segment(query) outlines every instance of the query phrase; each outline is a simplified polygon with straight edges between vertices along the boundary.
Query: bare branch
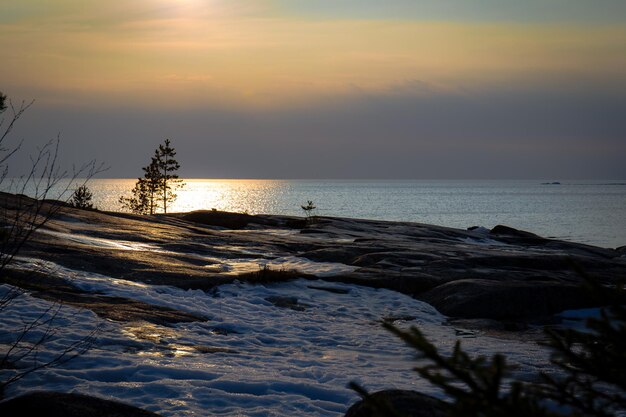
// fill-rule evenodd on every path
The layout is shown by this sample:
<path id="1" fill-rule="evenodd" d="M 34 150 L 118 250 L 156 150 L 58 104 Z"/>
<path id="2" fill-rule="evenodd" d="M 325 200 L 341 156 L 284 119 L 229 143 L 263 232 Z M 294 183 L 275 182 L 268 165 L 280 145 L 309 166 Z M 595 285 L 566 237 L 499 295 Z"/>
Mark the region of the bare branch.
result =
<path id="1" fill-rule="evenodd" d="M 25 291 L 7 280 L 7 268 L 32 235 L 65 208 L 70 195 L 69 191 L 75 188 L 77 184 L 85 185 L 92 177 L 105 170 L 104 165 L 93 160 L 72 169 L 71 174 L 61 169 L 58 162 L 59 155 L 60 135 L 38 148 L 34 155 L 30 155 L 30 167 L 27 173 L 7 183 L 10 173 L 8 164 L 13 156 L 22 148 L 23 140 L 12 148 L 5 146 L 17 122 L 35 101 L 21 103 L 18 107 L 9 101 L 9 107 L 12 114 L 9 118 L 0 120 L 0 128 L 4 126 L 4 130 L 0 131 L 0 186 L 5 192 L 0 193 L 0 282 L 6 290 L 0 298 L 0 313 L 7 313 L 12 305 Z M 53 302 L 38 315 L 26 321 L 22 327 L 12 331 L 12 341 L 0 355 L 0 370 L 5 370 L 13 364 L 21 363 L 21 367 L 14 372 L 3 373 L 0 379 L 0 400 L 6 387 L 32 373 L 47 368 L 60 365 L 82 354 L 93 345 L 98 329 L 94 329 L 91 333 L 77 341 L 71 343 L 52 356 L 42 360 L 40 353 L 57 334 L 60 326 L 57 319 L 61 310 L 61 302 Z M 4 97 L 1 104 L 4 106 Z"/>

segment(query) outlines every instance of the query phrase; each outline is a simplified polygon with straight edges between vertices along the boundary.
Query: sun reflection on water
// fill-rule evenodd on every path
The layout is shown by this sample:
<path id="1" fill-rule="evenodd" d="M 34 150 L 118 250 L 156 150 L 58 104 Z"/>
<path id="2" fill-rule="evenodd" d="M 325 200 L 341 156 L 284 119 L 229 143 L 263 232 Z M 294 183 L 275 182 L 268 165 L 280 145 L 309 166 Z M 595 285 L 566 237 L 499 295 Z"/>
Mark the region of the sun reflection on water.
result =
<path id="1" fill-rule="evenodd" d="M 285 181 L 234 180 L 206 180 L 194 179 L 186 181 L 186 186 L 178 192 L 178 197 L 174 205 L 175 211 L 187 211 L 203 209 L 212 209 L 253 214 L 267 212 L 267 207 L 275 203 L 275 195 L 279 189 L 287 184 Z"/>
<path id="2" fill-rule="evenodd" d="M 291 186 L 289 181 L 275 180 L 185 179 L 183 188 L 176 191 L 177 197 L 173 204 L 168 208 L 168 212 L 185 212 L 195 210 L 207 210 L 214 209 L 225 211 L 254 214 L 275 212 L 281 202 L 281 196 L 289 191 Z M 96 179 L 91 182 L 92 188 L 99 191 L 94 196 L 96 206 L 104 210 L 118 211 L 122 208 L 117 202 L 119 196 L 130 194 L 136 180 L 128 179 Z"/>

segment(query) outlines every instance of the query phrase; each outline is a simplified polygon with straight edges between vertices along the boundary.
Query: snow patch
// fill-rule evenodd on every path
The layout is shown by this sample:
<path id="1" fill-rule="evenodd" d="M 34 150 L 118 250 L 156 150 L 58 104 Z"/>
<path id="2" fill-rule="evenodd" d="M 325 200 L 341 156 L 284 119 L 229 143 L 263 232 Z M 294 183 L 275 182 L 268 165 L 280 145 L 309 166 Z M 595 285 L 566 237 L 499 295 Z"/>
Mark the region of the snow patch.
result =
<path id="1" fill-rule="evenodd" d="M 53 345 L 46 347 L 50 353 L 98 325 L 103 328 L 95 348 L 63 366 L 31 374 L 8 388 L 9 397 L 37 390 L 73 391 L 119 400 L 169 416 L 226 415 L 264 416 L 281 415 L 335 416 L 343 414 L 359 397 L 345 386 L 355 380 L 371 391 L 389 388 L 412 389 L 440 397 L 440 393 L 413 373 L 414 352 L 380 326 L 384 317 L 416 317 L 399 325 L 418 325 L 441 350 L 450 353 L 457 338 L 454 328 L 444 325 L 445 318 L 430 305 L 394 291 L 336 283 L 332 285 L 347 292 L 337 293 L 309 288 L 313 281 L 302 279 L 279 284 L 253 285 L 238 282 L 218 287 L 214 292 L 137 284 L 34 260 L 19 259 L 23 267 L 38 267 L 69 280 L 82 289 L 171 307 L 209 317 L 208 321 L 186 323 L 165 327 L 141 322 L 119 323 L 102 320 L 89 311 L 66 307 L 59 312 L 60 326 Z M 463 339 L 463 348 L 473 354 L 490 355 L 500 351 L 519 366 L 518 376 L 530 375 L 549 366 L 548 351 L 534 343 L 477 337 Z M 0 335 L 11 335 L 24 324 L 24 318 L 38 314 L 49 306 L 48 302 L 24 295 L 6 309 L 0 322 Z M 295 298 L 306 309 L 299 311 L 277 307 L 266 300 L 277 296 Z M 285 258 L 283 264 L 306 268 L 308 260 Z M 312 283 L 317 286 L 328 285 L 321 281 Z"/>

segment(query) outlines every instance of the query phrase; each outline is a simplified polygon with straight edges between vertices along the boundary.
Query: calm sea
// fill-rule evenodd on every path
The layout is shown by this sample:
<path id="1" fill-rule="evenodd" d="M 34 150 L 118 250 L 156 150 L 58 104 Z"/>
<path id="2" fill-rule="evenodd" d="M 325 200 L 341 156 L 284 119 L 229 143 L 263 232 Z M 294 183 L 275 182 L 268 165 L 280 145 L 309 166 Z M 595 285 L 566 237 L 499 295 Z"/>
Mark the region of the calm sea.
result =
<path id="1" fill-rule="evenodd" d="M 258 180 L 194 180 L 186 180 L 186 186 L 180 191 L 171 211 L 186 211 L 202 209 L 214 209 L 239 212 L 296 215 L 304 215 L 300 206 L 311 200 L 316 205 L 318 215 L 420 222 L 462 228 L 478 225 L 490 228 L 498 224 L 504 224 L 546 236 L 610 247 L 626 245 L 626 181 L 564 181 L 558 185 L 546 185 L 539 181 L 380 181 Z M 89 182 L 97 206 L 104 210 L 119 210 L 118 197 L 129 192 L 136 180 L 112 179 L 96 179 Z"/>
<path id="2" fill-rule="evenodd" d="M 194 180 L 186 180 L 186 186 L 178 192 L 178 198 L 169 211 L 186 211 L 202 209 L 214 209 L 238 212 L 294 215 L 303 216 L 300 206 L 311 200 L 316 205 L 318 215 L 419 222 L 461 228 L 478 225 L 490 228 L 498 224 L 504 224 L 545 236 L 609 247 L 626 246 L 626 181 L 563 181 L 557 185 L 547 185 L 540 181 L 397 181 L 243 180 Z M 95 204 L 99 209 L 116 211 L 121 209 L 118 200 L 120 195 L 129 194 L 135 179 L 93 179 L 88 184 L 94 195 Z"/>

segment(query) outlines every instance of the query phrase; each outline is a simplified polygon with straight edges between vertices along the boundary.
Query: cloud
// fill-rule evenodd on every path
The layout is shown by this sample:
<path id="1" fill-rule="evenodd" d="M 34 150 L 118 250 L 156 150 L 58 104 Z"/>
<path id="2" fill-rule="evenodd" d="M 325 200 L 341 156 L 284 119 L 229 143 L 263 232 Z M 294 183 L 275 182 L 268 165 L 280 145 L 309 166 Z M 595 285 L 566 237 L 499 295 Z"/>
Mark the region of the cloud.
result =
<path id="1" fill-rule="evenodd" d="M 331 18 L 410 19 L 426 21 L 501 22 L 543 23 L 548 22 L 602 22 L 623 23 L 626 17 L 626 4 L 621 0 L 603 0 L 601 5 L 584 0 L 526 0 L 522 2 L 495 0 L 391 0 L 383 2 L 376 0 L 273 0 L 274 6 L 279 7 L 286 12 L 299 15 Z"/>
<path id="2" fill-rule="evenodd" d="M 5 57 L 0 76 L 19 95 L 36 97 L 43 100 L 58 100 L 59 96 L 76 103 L 128 101 L 149 107 L 166 103 L 156 98 L 167 96 L 178 105 L 195 106 L 227 101 L 234 104 L 265 106 L 351 95 L 358 91 L 376 94 L 396 89 L 418 79 L 423 87 L 440 91 L 474 91 L 510 83 L 534 85 L 556 82 L 573 85 L 580 82 L 620 86 L 625 85 L 626 75 L 620 70 L 626 66 L 626 27 L 605 25 L 576 25 L 425 22 L 406 20 L 322 20 L 225 12 L 204 7 L 196 12 L 191 1 L 185 8 L 182 2 L 155 2 L 150 8 L 126 5 L 122 3 L 86 7 L 87 11 L 61 14 L 44 19 L 29 19 L 0 24 L 0 47 Z M 183 84 L 170 74 L 201 82 Z"/>

